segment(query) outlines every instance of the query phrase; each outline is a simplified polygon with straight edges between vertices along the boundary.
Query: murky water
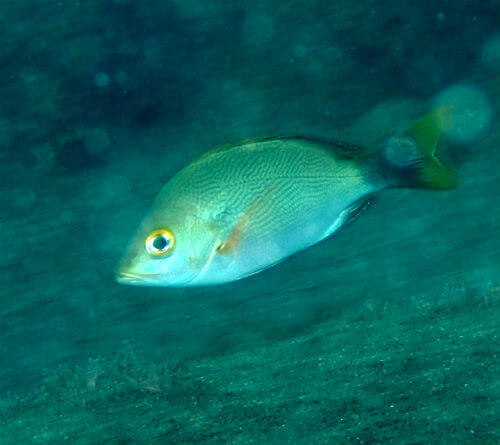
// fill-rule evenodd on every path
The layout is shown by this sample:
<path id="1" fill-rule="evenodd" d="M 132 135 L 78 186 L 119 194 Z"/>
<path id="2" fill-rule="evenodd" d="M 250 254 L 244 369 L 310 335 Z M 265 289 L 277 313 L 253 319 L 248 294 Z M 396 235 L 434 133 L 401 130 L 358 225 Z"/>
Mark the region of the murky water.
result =
<path id="1" fill-rule="evenodd" d="M 500 282 L 499 189 L 500 5 L 497 1 L 414 2 L 348 1 L 237 2 L 153 1 L 19 1 L 4 1 L 0 6 L 0 242 L 3 250 L 0 259 L 0 443 L 385 443 L 500 443 Z M 114 268 L 126 244 L 162 185 L 177 171 L 209 149 L 230 142 L 274 134 L 308 134 L 362 144 L 375 150 L 435 105 L 440 93 L 457 84 L 479 93 L 481 101 L 456 88 L 451 99 L 465 110 L 446 152 L 461 178 L 459 188 L 450 191 L 392 190 L 379 193 L 369 209 L 329 239 L 258 275 L 220 287 L 176 289 L 122 286 L 114 282 Z"/>

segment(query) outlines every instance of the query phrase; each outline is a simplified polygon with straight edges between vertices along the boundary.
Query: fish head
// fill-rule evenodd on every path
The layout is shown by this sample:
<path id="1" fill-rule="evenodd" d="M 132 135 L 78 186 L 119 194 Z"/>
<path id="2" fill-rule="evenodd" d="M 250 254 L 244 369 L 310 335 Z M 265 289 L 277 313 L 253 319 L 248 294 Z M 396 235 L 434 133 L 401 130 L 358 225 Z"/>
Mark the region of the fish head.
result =
<path id="1" fill-rule="evenodd" d="M 120 283 L 125 284 L 149 286 L 168 286 L 177 287 L 188 286 L 202 271 L 210 261 L 213 254 L 213 248 L 217 238 L 217 233 L 201 216 L 185 207 L 184 206 L 153 210 L 144 220 L 129 244 L 118 266 L 116 273 L 116 280 Z"/>

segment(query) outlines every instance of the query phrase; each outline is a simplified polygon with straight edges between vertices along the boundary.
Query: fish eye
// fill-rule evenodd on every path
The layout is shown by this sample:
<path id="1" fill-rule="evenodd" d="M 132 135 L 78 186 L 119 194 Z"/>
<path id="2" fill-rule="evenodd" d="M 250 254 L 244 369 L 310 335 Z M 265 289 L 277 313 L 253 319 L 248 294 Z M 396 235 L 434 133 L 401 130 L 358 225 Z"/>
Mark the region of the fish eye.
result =
<path id="1" fill-rule="evenodd" d="M 145 247 L 147 252 L 155 256 L 165 256 L 171 253 L 173 247 L 175 242 L 174 236 L 169 230 L 165 229 L 159 229 L 150 233 L 145 242 Z"/>

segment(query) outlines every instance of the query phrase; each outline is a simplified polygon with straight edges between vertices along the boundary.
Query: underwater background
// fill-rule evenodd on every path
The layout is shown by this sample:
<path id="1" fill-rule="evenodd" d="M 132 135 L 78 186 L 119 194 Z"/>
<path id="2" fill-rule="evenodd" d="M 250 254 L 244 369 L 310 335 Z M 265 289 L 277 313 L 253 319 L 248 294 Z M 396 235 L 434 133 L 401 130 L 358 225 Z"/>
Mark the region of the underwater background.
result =
<path id="1" fill-rule="evenodd" d="M 3 0 L 0 5 L 0 287 L 0 444 L 39 443 L 256 443 L 332 444 L 349 443 L 500 443 L 500 163 L 498 114 L 500 101 L 500 1 L 295 0 L 284 2 L 261 1 Z M 489 123 L 471 142 L 451 144 L 449 153 L 460 175 L 460 186 L 452 191 L 393 190 L 381 192 L 370 209 L 333 237 L 264 272 L 238 282 L 214 287 L 177 289 L 124 286 L 114 282 L 114 269 L 127 243 L 161 186 L 178 170 L 212 147 L 253 137 L 284 133 L 323 136 L 377 148 L 428 110 L 437 94 L 457 83 L 484 94 Z"/>

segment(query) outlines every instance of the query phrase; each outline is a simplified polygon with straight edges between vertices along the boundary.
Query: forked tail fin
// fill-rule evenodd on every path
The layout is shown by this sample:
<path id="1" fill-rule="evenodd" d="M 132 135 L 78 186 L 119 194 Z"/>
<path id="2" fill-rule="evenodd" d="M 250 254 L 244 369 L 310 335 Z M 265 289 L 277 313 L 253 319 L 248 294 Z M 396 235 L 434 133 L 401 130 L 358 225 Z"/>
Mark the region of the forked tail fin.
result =
<path id="1" fill-rule="evenodd" d="M 456 172 L 439 157 L 437 152 L 442 132 L 438 126 L 443 117 L 443 113 L 450 113 L 449 109 L 444 106 L 433 110 L 419 119 L 412 127 L 398 135 L 394 136 L 388 140 L 382 154 L 383 163 L 390 179 L 391 186 L 396 187 L 439 189 L 448 189 L 455 188 L 458 183 Z"/>

